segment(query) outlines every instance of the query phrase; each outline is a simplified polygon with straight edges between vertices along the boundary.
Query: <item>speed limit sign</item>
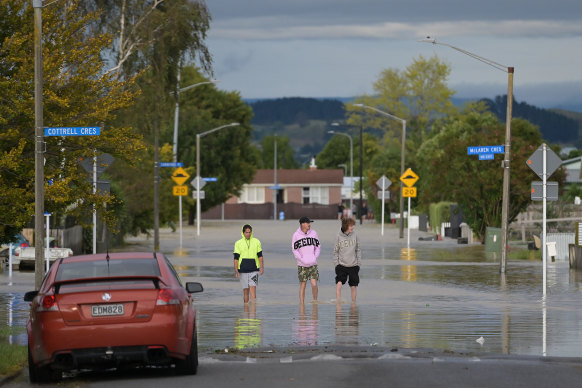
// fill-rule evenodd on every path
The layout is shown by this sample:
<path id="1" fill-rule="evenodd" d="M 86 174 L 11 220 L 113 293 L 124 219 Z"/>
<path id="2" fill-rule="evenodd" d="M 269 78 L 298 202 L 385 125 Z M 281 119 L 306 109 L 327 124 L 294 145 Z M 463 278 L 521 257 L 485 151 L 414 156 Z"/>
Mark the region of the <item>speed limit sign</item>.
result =
<path id="1" fill-rule="evenodd" d="M 417 197 L 417 188 L 415 187 L 403 187 L 402 190 L 402 196 L 405 197 Z"/>
<path id="2" fill-rule="evenodd" d="M 179 185 L 181 186 L 173 186 L 173 195 L 176 196 L 184 196 L 188 195 L 188 187 L 184 185 Z"/>

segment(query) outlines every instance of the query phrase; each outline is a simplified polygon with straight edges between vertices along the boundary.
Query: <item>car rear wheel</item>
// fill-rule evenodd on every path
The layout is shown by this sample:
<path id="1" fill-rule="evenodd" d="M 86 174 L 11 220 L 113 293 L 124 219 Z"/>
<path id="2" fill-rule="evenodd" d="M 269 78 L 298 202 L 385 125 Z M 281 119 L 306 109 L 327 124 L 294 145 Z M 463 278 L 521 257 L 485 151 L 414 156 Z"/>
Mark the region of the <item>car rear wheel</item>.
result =
<path id="1" fill-rule="evenodd" d="M 179 373 L 183 374 L 194 375 L 197 373 L 198 361 L 197 336 L 196 330 L 193 331 L 191 346 L 189 355 L 183 360 L 178 360 L 176 363 L 176 369 Z"/>
<path id="2" fill-rule="evenodd" d="M 28 348 L 28 359 L 29 377 L 31 383 L 38 383 L 57 382 L 62 379 L 62 371 L 56 371 L 51 369 L 50 365 L 40 367 L 34 364 L 31 353 L 30 346 Z"/>

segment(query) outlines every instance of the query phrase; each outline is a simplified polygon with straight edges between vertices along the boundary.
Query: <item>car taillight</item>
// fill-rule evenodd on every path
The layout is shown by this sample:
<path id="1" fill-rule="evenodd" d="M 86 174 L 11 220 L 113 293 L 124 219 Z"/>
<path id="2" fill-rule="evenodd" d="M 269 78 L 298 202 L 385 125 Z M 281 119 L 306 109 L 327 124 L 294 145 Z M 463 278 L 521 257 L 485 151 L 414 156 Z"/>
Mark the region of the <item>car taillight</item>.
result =
<path id="1" fill-rule="evenodd" d="M 41 302 L 38 306 L 37 311 L 57 311 L 58 307 L 56 301 L 56 297 L 53 295 L 45 295 L 44 297 L 43 295 Z"/>
<path id="2" fill-rule="evenodd" d="M 164 288 L 166 289 L 160 289 L 157 300 L 156 304 L 159 305 L 175 305 L 179 304 L 179 300 L 173 291 L 170 289 Z"/>

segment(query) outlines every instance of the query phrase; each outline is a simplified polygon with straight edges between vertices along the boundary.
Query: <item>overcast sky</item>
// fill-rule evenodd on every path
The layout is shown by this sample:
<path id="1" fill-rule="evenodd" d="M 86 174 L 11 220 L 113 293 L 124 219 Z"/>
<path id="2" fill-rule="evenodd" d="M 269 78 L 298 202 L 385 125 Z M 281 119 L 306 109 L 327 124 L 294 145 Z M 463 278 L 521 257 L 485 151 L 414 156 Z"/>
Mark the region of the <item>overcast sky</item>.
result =
<path id="1" fill-rule="evenodd" d="M 318 0 L 205 0 L 213 18 L 207 42 L 214 57 L 215 78 L 220 79 L 220 89 L 240 91 L 242 98 L 309 97 L 350 97 L 372 92 L 372 85 L 382 70 L 389 68 L 404 69 L 419 55 L 430 57 L 435 53 L 452 67 L 448 85 L 457 90 L 457 97 L 493 97 L 507 92 L 507 74 L 445 46 L 417 42 L 429 36 L 515 69 L 514 87 L 515 99 L 542 106 L 555 106 L 576 98 L 582 101 L 582 0 Z"/>

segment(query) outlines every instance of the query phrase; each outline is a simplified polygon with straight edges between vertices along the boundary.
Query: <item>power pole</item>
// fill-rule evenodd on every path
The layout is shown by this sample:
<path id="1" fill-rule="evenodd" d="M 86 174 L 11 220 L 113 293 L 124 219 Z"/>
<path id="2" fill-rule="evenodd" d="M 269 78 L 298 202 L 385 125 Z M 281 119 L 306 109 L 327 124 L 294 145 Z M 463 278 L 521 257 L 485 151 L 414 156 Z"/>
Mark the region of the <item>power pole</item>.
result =
<path id="1" fill-rule="evenodd" d="M 34 235 L 35 253 L 35 289 L 39 291 L 44 275 L 44 267 L 43 263 L 44 249 L 43 233 L 44 211 L 44 151 L 43 102 L 42 43 L 42 0 L 33 0 L 34 16 L 34 42 L 35 70 L 34 74 L 35 92 L 35 201 L 35 231 Z"/>

